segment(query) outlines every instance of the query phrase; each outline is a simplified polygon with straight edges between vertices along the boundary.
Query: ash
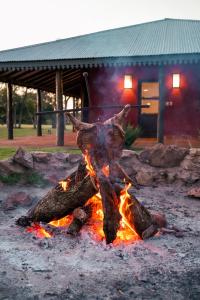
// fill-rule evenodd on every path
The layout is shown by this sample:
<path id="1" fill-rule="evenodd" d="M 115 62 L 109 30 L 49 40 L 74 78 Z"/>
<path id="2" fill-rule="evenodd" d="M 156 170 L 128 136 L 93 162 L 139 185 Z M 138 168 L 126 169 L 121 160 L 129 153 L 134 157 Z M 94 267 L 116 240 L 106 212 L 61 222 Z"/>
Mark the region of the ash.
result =
<path id="1" fill-rule="evenodd" d="M 181 229 L 183 234 L 176 236 L 172 234 L 159 235 L 144 241 L 138 241 L 130 245 L 123 244 L 116 246 L 106 245 L 104 241 L 97 242 L 85 226 L 79 236 L 74 238 L 66 234 L 65 229 L 50 239 L 39 239 L 15 225 L 15 220 L 22 215 L 26 214 L 27 208 L 18 207 L 12 210 L 4 210 L 3 205 L 4 200 L 12 192 L 24 191 L 29 194 L 39 198 L 49 190 L 49 186 L 41 189 L 28 186 L 1 187 L 0 202 L 0 299 L 30 300 L 45 299 L 92 299 L 121 299 L 200 299 L 200 201 L 191 199 L 186 196 L 188 190 L 185 186 L 172 184 L 174 185 L 160 185 L 153 187 L 144 187 L 135 193 L 139 200 L 148 208 L 165 213 L 168 221 L 169 226 L 175 226 Z"/>

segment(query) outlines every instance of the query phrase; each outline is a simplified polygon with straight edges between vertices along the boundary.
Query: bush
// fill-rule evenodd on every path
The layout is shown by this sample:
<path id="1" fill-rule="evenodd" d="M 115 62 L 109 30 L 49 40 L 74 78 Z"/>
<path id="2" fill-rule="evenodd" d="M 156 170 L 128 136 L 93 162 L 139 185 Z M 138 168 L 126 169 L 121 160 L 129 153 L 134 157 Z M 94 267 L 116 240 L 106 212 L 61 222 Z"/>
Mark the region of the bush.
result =
<path id="1" fill-rule="evenodd" d="M 0 175 L 0 181 L 9 185 L 13 185 L 17 183 L 22 179 L 22 175 L 17 173 L 11 173 L 13 174 L 5 175 Z"/>
<path id="2" fill-rule="evenodd" d="M 133 127 L 133 126 L 129 124 L 126 129 L 125 134 L 125 148 L 129 149 L 136 139 L 141 136 L 142 130 L 141 128 L 137 126 L 138 127 Z"/>

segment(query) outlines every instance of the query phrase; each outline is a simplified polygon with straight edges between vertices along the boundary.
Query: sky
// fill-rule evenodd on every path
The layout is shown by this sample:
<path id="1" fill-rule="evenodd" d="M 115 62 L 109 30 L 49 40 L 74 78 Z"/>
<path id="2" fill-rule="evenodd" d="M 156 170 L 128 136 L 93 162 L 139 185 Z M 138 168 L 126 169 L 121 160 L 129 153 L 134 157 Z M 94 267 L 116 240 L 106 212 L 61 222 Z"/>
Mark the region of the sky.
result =
<path id="1" fill-rule="evenodd" d="M 167 18 L 195 19 L 200 20 L 200 0 L 0 0 L 0 25 L 1 31 L 0 50 L 8 49 L 60 39 L 89 33 L 108 29 L 126 26 L 155 20 Z"/>

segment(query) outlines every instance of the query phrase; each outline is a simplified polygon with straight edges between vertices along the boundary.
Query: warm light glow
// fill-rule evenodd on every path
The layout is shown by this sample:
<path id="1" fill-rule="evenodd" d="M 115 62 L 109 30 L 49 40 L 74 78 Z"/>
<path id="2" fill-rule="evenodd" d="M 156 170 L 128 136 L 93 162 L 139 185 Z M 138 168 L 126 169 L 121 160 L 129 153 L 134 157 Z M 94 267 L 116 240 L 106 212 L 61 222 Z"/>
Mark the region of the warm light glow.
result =
<path id="1" fill-rule="evenodd" d="M 124 88 L 127 89 L 131 89 L 132 87 L 132 75 L 124 75 Z"/>
<path id="2" fill-rule="evenodd" d="M 180 88 L 180 74 L 173 74 L 173 88 Z"/>
<path id="3" fill-rule="evenodd" d="M 121 216 L 120 226 L 117 232 L 117 236 L 113 244 L 118 245 L 122 242 L 126 243 L 131 243 L 140 239 L 134 228 L 132 224 L 133 218 L 130 208 L 132 204 L 131 196 L 129 195 L 128 190 L 131 186 L 131 184 L 125 184 L 124 188 L 121 192 L 119 198 L 119 212 Z M 88 200 L 85 205 L 91 205 L 92 209 L 92 215 L 88 222 L 85 226 L 92 234 L 93 238 L 98 241 L 102 241 L 105 237 L 103 230 L 103 223 L 104 215 L 103 211 L 101 194 L 98 193 Z M 52 235 L 39 225 L 35 224 L 26 231 L 34 233 L 38 237 L 51 237 Z M 59 220 L 51 221 L 49 224 L 56 227 L 62 227 L 60 226 L 68 227 L 72 221 L 73 217 L 72 215 L 63 218 Z M 88 172 L 91 176 L 97 176 L 91 164 L 91 160 L 88 151 L 86 151 L 84 157 L 87 165 L 86 165 Z M 102 173 L 107 177 L 109 176 L 109 166 L 105 165 L 102 169 Z M 63 185 L 63 181 L 59 183 L 62 185 L 63 189 L 67 189 L 66 180 Z"/>
<path id="4" fill-rule="evenodd" d="M 36 224 L 34 224 L 30 227 L 27 228 L 26 231 L 29 232 L 33 233 L 37 238 L 51 238 L 52 236 L 52 234 L 51 234 L 44 229 L 43 227 L 38 224 L 34 223 Z"/>
<path id="5" fill-rule="evenodd" d="M 63 187 L 61 188 L 65 191 L 67 191 L 69 184 L 70 181 L 68 180 L 64 181 L 60 181 L 59 184 Z"/>
<path id="6" fill-rule="evenodd" d="M 86 169 L 88 170 L 88 174 L 89 174 L 93 177 L 96 175 L 94 170 L 92 166 L 89 154 L 87 150 L 85 150 L 84 159 L 86 163 Z"/>

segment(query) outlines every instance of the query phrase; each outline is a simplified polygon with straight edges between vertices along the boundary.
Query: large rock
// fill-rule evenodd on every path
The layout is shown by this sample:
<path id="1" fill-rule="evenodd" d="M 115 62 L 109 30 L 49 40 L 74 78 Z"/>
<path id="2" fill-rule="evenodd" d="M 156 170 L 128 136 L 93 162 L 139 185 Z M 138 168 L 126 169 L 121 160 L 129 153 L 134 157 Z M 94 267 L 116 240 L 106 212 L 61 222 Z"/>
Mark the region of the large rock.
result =
<path id="1" fill-rule="evenodd" d="M 24 167 L 28 168 L 29 169 L 33 169 L 33 157 L 31 153 L 24 150 L 23 148 L 19 147 L 13 157 L 13 161 Z"/>
<path id="2" fill-rule="evenodd" d="M 138 158 L 138 154 L 135 152 L 131 150 L 123 150 L 121 159 L 120 160 L 120 164 L 124 169 L 129 176 L 135 176 L 140 169 L 141 169 L 142 165 Z"/>
<path id="3" fill-rule="evenodd" d="M 136 179 L 138 184 L 141 185 L 146 186 L 150 186 L 155 182 L 157 178 L 157 174 L 152 170 L 148 168 L 142 167 L 144 168 L 142 168 L 137 172 Z"/>
<path id="4" fill-rule="evenodd" d="M 16 192 L 18 193 L 13 193 L 9 195 L 5 201 L 3 202 L 3 206 L 4 210 L 9 210 L 14 209 L 20 206 L 25 207 L 30 206 L 32 202 L 32 200 L 30 196 L 27 193 L 23 192 Z"/>
<path id="5" fill-rule="evenodd" d="M 8 160 L 9 161 L 3 160 L 5 161 L 0 161 L 0 175 L 5 176 L 11 175 L 11 174 L 15 173 L 20 174 L 24 174 L 25 170 L 24 167 L 21 166 Z"/>
<path id="6" fill-rule="evenodd" d="M 50 160 L 52 156 L 52 154 L 50 153 L 45 152 L 41 152 L 35 151 L 36 152 L 31 152 L 31 154 L 33 158 L 34 162 L 47 164 Z"/>
<path id="7" fill-rule="evenodd" d="M 198 198 L 200 199 L 200 187 L 195 187 L 197 188 L 193 188 L 188 191 L 187 194 L 189 197 Z"/>
<path id="8" fill-rule="evenodd" d="M 157 144 L 151 148 L 147 148 L 140 153 L 139 158 L 141 162 L 146 163 L 154 167 L 168 168 L 173 167 L 179 166 L 182 161 L 189 152 L 189 150 L 185 148 L 178 147 L 174 145 L 168 145 L 166 146 L 162 144 Z"/>

